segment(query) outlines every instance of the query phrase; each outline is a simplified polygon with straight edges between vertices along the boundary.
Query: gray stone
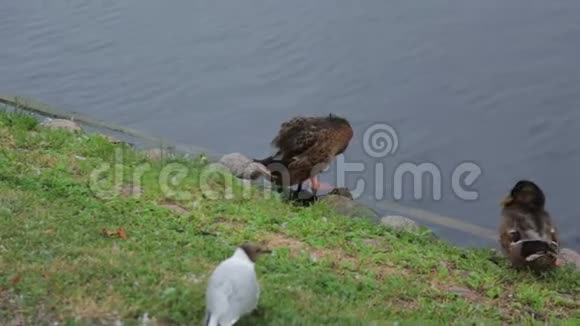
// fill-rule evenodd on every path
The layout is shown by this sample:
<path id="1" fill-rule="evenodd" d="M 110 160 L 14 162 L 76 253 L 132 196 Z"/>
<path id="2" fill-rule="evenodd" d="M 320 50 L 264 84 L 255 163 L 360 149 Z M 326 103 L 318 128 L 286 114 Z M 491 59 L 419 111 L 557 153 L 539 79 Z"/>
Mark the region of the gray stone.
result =
<path id="1" fill-rule="evenodd" d="M 402 216 L 392 215 L 388 215 L 390 216 L 385 216 L 381 218 L 380 223 L 384 225 L 393 229 L 401 231 L 401 230 L 413 232 L 419 232 L 419 227 L 416 222 L 408 218 Z"/>
<path id="2" fill-rule="evenodd" d="M 113 144 L 119 144 L 124 143 L 124 142 L 112 136 L 108 135 L 101 134 L 101 136 L 109 142 Z"/>
<path id="3" fill-rule="evenodd" d="M 448 287 L 448 291 L 457 294 L 457 295 L 473 301 L 475 301 L 481 297 L 475 292 L 469 289 L 461 287 L 456 286 Z"/>
<path id="4" fill-rule="evenodd" d="M 47 118 L 39 125 L 52 129 L 62 129 L 72 131 L 80 131 L 82 130 L 80 126 L 75 122 L 70 120 L 60 119 L 53 119 Z"/>
<path id="5" fill-rule="evenodd" d="M 331 207 L 338 215 L 342 215 L 347 217 L 356 218 L 365 218 L 371 220 L 375 222 L 379 220 L 380 215 L 370 208 L 358 202 L 343 196 L 339 195 L 325 195 L 321 200 Z"/>
<path id="6" fill-rule="evenodd" d="M 179 215 L 186 215 L 190 212 L 189 211 L 182 207 L 178 205 L 174 204 L 161 204 L 160 206 L 164 207 L 178 214 Z"/>
<path id="7" fill-rule="evenodd" d="M 560 250 L 559 257 L 560 262 L 562 265 L 571 264 L 576 266 L 576 270 L 580 272 L 580 253 L 568 248 L 564 248 Z"/>
<path id="8" fill-rule="evenodd" d="M 160 160 L 166 158 L 170 158 L 173 156 L 167 149 L 157 148 L 149 148 L 151 149 L 146 149 L 141 152 L 145 155 L 145 156 L 151 160 Z"/>
<path id="9" fill-rule="evenodd" d="M 231 153 L 223 156 L 219 161 L 220 165 L 221 164 L 229 170 L 231 174 L 239 178 L 244 179 L 254 180 L 262 176 L 269 176 L 270 174 L 265 166 L 250 159 L 240 153 Z"/>
<path id="10" fill-rule="evenodd" d="M 334 188 L 331 192 L 330 190 L 329 195 L 337 195 L 345 197 L 351 199 L 353 199 L 353 197 L 349 189 L 345 187 L 342 187 L 338 188 Z"/>
<path id="11" fill-rule="evenodd" d="M 261 189 L 266 192 L 272 192 L 273 190 L 273 186 L 268 177 L 264 177 L 266 178 L 259 178 L 252 180 L 248 180 L 252 183 L 251 184 Z"/>

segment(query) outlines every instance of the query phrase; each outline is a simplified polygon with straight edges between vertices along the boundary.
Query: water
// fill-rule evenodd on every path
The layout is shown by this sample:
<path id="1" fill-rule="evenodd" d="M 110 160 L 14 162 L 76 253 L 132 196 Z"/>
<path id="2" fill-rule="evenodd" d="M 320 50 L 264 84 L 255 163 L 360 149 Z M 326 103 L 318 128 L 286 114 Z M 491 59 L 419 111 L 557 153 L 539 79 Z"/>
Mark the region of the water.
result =
<path id="1" fill-rule="evenodd" d="M 372 164 L 383 161 L 385 173 L 383 182 L 386 200 L 393 197 L 393 172 L 401 162 L 433 162 L 442 173 L 442 200 L 413 200 L 410 180 L 402 203 L 491 228 L 498 224 L 499 201 L 519 178 L 530 178 L 538 182 L 548 194 L 548 208 L 558 223 L 565 245 L 580 248 L 577 208 L 580 158 L 580 64 L 580 1 L 568 0 L 542 1 L 538 0 L 434 1 L 411 3 L 407 1 L 238 1 L 174 1 L 167 3 L 152 0 L 48 1 L 3 1 L 0 5 L 0 93 L 32 97 L 59 108 L 138 129 L 178 142 L 211 148 L 222 153 L 236 151 L 259 157 L 269 154 L 269 143 L 281 122 L 295 115 L 335 113 L 347 117 L 355 129 L 355 137 L 345 156 L 345 161 L 367 163 L 367 172 L 348 175 L 347 184 L 353 187 L 356 178 L 365 178 L 369 183 L 363 200 L 375 205 Z M 362 136 L 366 126 L 384 121 L 396 129 L 400 145 L 394 154 L 375 161 L 363 152 Z M 463 161 L 475 162 L 484 172 L 472 187 L 480 192 L 478 201 L 462 201 L 451 192 L 451 172 Z M 460 245 L 490 246 L 494 242 L 435 225 L 434 231 Z M 322 178 L 331 182 L 332 170 Z"/>

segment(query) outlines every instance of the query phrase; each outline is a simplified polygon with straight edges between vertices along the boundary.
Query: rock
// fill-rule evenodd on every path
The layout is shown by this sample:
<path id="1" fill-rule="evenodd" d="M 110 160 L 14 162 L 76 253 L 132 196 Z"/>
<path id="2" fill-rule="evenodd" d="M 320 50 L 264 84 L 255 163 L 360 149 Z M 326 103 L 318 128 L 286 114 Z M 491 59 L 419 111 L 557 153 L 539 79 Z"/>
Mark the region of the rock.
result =
<path id="1" fill-rule="evenodd" d="M 416 222 L 408 218 L 402 216 L 392 215 L 388 215 L 390 216 L 385 216 L 381 218 L 380 222 L 381 224 L 396 230 L 400 231 L 419 232 L 419 227 Z"/>
<path id="2" fill-rule="evenodd" d="M 240 153 L 231 153 L 223 156 L 219 161 L 219 163 L 226 167 L 233 175 L 239 178 L 243 179 L 247 179 L 254 180 L 262 176 L 269 176 L 270 174 L 265 166 L 250 159 Z"/>
<path id="3" fill-rule="evenodd" d="M 580 272 L 580 253 L 568 248 L 564 248 L 560 250 L 559 258 L 560 262 L 562 265 L 571 264 L 576 266 L 576 270 Z"/>
<path id="4" fill-rule="evenodd" d="M 80 126 L 75 122 L 70 120 L 60 119 L 53 119 L 47 118 L 39 125 L 52 129 L 62 129 L 72 131 L 74 132 L 82 130 Z"/>
<path id="5" fill-rule="evenodd" d="M 334 188 L 330 193 L 329 191 L 329 195 L 337 195 L 342 196 L 348 198 L 352 200 L 353 198 L 353 197 L 349 189 L 345 187 L 340 187 L 338 188 Z"/>
<path id="6" fill-rule="evenodd" d="M 368 207 L 360 203 L 346 197 L 339 195 L 333 195 L 324 196 L 321 200 L 331 207 L 337 214 L 353 218 L 365 218 L 374 221 L 378 221 L 380 217 L 375 211 Z"/>
<path id="7" fill-rule="evenodd" d="M 124 142 L 112 136 L 108 135 L 101 134 L 102 137 L 109 142 L 113 144 L 119 144 Z"/>
<path id="8" fill-rule="evenodd" d="M 473 291 L 466 288 L 456 286 L 452 286 L 447 289 L 448 291 L 456 294 L 460 296 L 474 301 L 478 299 L 479 299 L 479 295 Z"/>
<path id="9" fill-rule="evenodd" d="M 172 155 L 167 149 L 157 148 L 152 148 L 144 150 L 141 152 L 148 158 L 152 160 L 160 160 L 164 158 L 168 158 L 172 157 Z"/>
<path id="10" fill-rule="evenodd" d="M 251 184 L 258 188 L 258 189 L 262 189 L 265 193 L 267 192 L 271 194 L 274 190 L 274 187 L 270 181 L 269 178 L 265 177 L 266 178 L 258 178 L 253 180 L 249 180 Z"/>
<path id="11" fill-rule="evenodd" d="M 189 213 L 189 211 L 182 207 L 178 205 L 172 204 L 163 204 L 159 206 L 161 206 L 173 211 L 179 215 L 185 215 Z"/>
<path id="12" fill-rule="evenodd" d="M 282 198 L 296 206 L 307 207 L 317 202 L 318 198 L 313 195 L 310 191 L 302 189 L 298 194 L 293 190 L 289 189 L 289 191 L 285 193 L 282 193 Z"/>

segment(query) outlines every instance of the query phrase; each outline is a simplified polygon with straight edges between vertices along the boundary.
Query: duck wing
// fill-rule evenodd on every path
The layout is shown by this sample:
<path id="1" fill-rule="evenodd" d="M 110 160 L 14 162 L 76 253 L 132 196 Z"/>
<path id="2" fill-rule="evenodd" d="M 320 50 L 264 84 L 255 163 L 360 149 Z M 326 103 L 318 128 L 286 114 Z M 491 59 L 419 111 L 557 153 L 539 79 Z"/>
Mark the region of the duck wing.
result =
<path id="1" fill-rule="evenodd" d="M 333 148 L 327 144 L 326 139 L 322 138 L 317 141 L 302 153 L 293 157 L 291 162 L 287 165 L 290 171 L 304 171 L 300 174 L 309 174 L 308 177 L 318 174 L 328 166 L 334 157 Z"/>
<path id="2" fill-rule="evenodd" d="M 272 146 L 278 148 L 278 155 L 280 155 L 284 161 L 288 161 L 292 160 L 296 157 L 305 153 L 323 138 L 327 138 L 329 133 L 329 129 L 324 127 L 319 118 L 315 117 L 298 117 L 282 124 L 279 132 L 272 142 Z"/>

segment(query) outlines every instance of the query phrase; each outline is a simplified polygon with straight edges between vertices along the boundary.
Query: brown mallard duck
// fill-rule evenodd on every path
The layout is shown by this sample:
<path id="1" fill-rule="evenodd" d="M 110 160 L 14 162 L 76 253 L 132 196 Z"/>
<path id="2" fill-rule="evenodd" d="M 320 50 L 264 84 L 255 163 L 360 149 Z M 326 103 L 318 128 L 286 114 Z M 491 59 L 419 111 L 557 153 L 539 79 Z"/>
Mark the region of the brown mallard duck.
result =
<path id="1" fill-rule="evenodd" d="M 547 269 L 556 265 L 560 246 L 557 230 L 553 223 L 549 213 L 545 209 L 545 196 L 542 190 L 532 181 L 520 180 L 512 189 L 510 193 L 502 202 L 502 222 L 499 228 L 499 241 L 502 248 L 514 267 L 529 267 L 535 270 Z"/>
<path id="2" fill-rule="evenodd" d="M 318 178 L 318 174 L 328 167 L 335 158 L 346 150 L 353 135 L 353 131 L 349 123 L 346 119 L 331 114 L 324 117 L 296 117 L 282 124 L 278 133 L 271 143 L 276 150 L 275 154 L 262 160 L 254 160 L 267 167 L 271 174 L 273 184 L 283 188 L 298 185 L 297 194 L 302 190 L 302 183 L 310 179 L 312 192 L 315 197 L 320 185 Z"/>

